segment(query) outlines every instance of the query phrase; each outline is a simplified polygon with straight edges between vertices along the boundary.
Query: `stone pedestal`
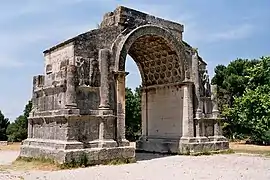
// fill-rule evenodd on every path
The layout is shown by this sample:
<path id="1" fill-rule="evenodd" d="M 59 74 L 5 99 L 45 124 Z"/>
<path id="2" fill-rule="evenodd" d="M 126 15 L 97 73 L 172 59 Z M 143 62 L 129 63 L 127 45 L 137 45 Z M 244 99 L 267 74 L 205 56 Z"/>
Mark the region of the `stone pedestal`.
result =
<path id="1" fill-rule="evenodd" d="M 52 159 L 56 162 L 60 164 L 71 163 L 81 163 L 82 159 L 87 161 L 85 165 L 89 165 L 104 164 L 108 163 L 112 160 L 134 160 L 135 156 L 135 148 L 131 146 L 119 147 L 111 147 L 83 148 L 82 143 L 74 142 L 60 141 L 56 141 L 36 139 L 26 139 L 21 147 L 20 157 L 24 157 L 37 158 L 37 159 L 41 158 L 45 158 Z"/>
<path id="2" fill-rule="evenodd" d="M 21 148 L 20 156 L 23 157 L 48 158 L 56 160 L 59 164 L 68 163 L 75 161 L 80 161 L 81 157 L 85 156 L 88 161 L 88 164 L 98 164 L 106 162 L 113 159 L 131 159 L 135 157 L 135 148 L 130 146 L 129 144 L 124 147 L 119 147 L 115 139 L 115 116 L 92 116 L 86 115 L 84 116 L 65 116 L 37 117 L 30 119 L 32 132 L 27 139 L 23 141 Z"/>

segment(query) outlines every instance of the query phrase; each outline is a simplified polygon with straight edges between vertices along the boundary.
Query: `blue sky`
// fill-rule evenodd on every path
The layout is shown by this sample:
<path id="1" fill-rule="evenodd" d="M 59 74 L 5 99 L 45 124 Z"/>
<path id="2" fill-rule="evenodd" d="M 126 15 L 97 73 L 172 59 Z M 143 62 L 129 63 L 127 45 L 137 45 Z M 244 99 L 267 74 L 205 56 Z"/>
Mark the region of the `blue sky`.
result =
<path id="1" fill-rule="evenodd" d="M 163 18 L 173 20 L 185 25 L 184 40 L 193 46 L 199 48 L 199 53 L 207 62 L 210 75 L 212 77 L 214 68 L 218 64 L 227 64 L 232 60 L 238 58 L 256 58 L 262 56 L 270 55 L 270 35 L 269 31 L 270 27 L 270 0 L 264 0 L 172 0 L 168 1 L 162 0 L 136 0 L 131 1 L 109 0 L 7 0 L 0 3 L 0 84 L 0 110 L 9 118 L 13 120 L 22 112 L 27 101 L 31 98 L 32 80 L 32 76 L 43 73 L 43 50 L 62 41 L 89 30 L 97 27 L 97 24 L 101 22 L 103 14 L 113 10 L 119 5 L 123 5 L 143 11 Z M 140 77 L 136 66 L 133 61 L 129 59 L 126 67 L 130 74 L 127 81 L 128 86 L 134 88 L 140 84 Z"/>

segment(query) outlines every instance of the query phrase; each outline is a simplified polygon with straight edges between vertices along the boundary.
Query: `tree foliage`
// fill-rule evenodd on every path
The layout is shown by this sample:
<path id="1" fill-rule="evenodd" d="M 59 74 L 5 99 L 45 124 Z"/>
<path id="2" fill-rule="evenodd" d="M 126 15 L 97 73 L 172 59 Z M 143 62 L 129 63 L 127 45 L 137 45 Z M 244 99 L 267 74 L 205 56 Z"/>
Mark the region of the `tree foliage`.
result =
<path id="1" fill-rule="evenodd" d="M 140 87 L 139 87 L 137 88 L 136 88 L 134 92 L 133 92 L 131 88 L 126 88 L 126 96 L 125 94 L 126 101 L 126 105 L 125 110 L 126 110 L 125 114 L 126 122 L 126 138 L 131 141 L 137 140 L 139 137 L 141 133 L 141 96 Z"/>
<path id="2" fill-rule="evenodd" d="M 258 60 L 248 60 L 238 59 L 231 62 L 228 66 L 218 65 L 215 69 L 215 75 L 212 80 L 212 84 L 218 84 L 218 91 L 219 107 L 222 113 L 225 118 L 224 129 L 227 136 L 236 138 L 249 137 L 254 142 L 264 144 L 270 142 L 270 96 L 269 92 L 270 88 L 270 57 L 263 57 Z"/>
<path id="3" fill-rule="evenodd" d="M 27 118 L 29 117 L 29 114 L 32 108 L 32 103 L 30 100 L 27 105 L 26 105 L 22 115 L 16 118 L 16 120 L 8 126 L 7 131 L 8 136 L 8 140 L 14 142 L 19 142 L 27 138 L 27 134 L 28 122 Z"/>
<path id="4" fill-rule="evenodd" d="M 7 139 L 6 130 L 9 124 L 9 119 L 4 116 L 0 110 L 0 141 L 6 141 Z"/>

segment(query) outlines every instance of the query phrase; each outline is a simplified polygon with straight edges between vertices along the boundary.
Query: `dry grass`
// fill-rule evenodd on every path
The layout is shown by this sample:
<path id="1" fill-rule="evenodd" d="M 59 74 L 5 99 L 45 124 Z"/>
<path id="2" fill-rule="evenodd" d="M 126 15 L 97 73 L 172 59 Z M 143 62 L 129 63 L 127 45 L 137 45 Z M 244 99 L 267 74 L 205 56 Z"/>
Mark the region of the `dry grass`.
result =
<path id="1" fill-rule="evenodd" d="M 0 150 L 3 151 L 19 151 L 20 149 L 21 143 L 10 143 L 7 145 L 0 145 Z"/>
<path id="2" fill-rule="evenodd" d="M 37 170 L 48 171 L 53 171 L 60 170 L 60 167 L 58 166 L 54 163 L 48 160 L 31 160 L 21 159 L 19 158 L 10 165 L 4 165 L 0 166 L 0 171 L 10 170 L 19 171 Z"/>
<path id="3" fill-rule="evenodd" d="M 230 147 L 234 152 L 238 153 L 242 153 L 257 154 L 263 155 L 270 156 L 270 146 L 261 146 L 257 145 L 245 144 L 245 142 L 232 142 L 230 143 Z"/>

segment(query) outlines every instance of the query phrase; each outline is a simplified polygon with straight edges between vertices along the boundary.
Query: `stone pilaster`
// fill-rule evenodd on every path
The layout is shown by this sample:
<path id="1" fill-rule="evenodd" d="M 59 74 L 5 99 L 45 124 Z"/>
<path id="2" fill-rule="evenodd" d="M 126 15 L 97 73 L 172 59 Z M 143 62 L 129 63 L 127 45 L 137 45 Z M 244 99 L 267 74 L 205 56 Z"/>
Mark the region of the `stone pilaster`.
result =
<path id="1" fill-rule="evenodd" d="M 195 124 L 195 130 L 196 138 L 199 139 L 200 139 L 202 134 L 202 137 L 204 133 L 203 130 L 202 114 L 202 110 L 203 106 L 201 99 L 200 94 L 200 81 L 199 68 L 199 64 L 198 55 L 195 49 L 192 55 L 192 64 L 193 78 L 195 91 L 195 95 L 194 98 L 196 98 L 195 101 L 195 116 L 194 120 Z"/>
<path id="2" fill-rule="evenodd" d="M 125 78 L 128 73 L 123 71 L 118 71 L 120 72 L 115 72 L 116 83 L 117 99 L 117 140 L 120 146 L 124 146 L 129 144 L 125 137 Z"/>
<path id="3" fill-rule="evenodd" d="M 106 110 L 110 109 L 109 100 L 109 67 L 110 55 L 110 51 L 107 49 L 100 49 L 99 52 L 99 59 L 101 76 L 100 93 L 100 103 L 99 108 L 102 109 Z"/>
<path id="4" fill-rule="evenodd" d="M 209 138 L 212 140 L 219 141 L 226 141 L 226 139 L 222 134 L 222 130 L 220 122 L 223 119 L 219 117 L 219 113 L 217 99 L 217 85 L 211 85 L 211 94 L 212 110 L 212 117 L 214 121 L 214 136 Z"/>
<path id="5" fill-rule="evenodd" d="M 112 122 L 112 119 L 113 121 L 115 117 L 113 116 L 104 116 L 99 119 L 99 135 L 98 146 L 99 148 L 108 147 L 116 147 L 117 145 L 116 141 L 114 139 L 110 138 L 106 138 L 106 132 L 110 130 L 108 128 L 107 130 L 105 124 L 107 123 L 107 124 L 111 122 Z"/>
<path id="6" fill-rule="evenodd" d="M 211 85 L 211 93 L 212 109 L 212 114 L 214 118 L 217 118 L 219 114 L 217 99 L 217 85 Z"/>
<path id="7" fill-rule="evenodd" d="M 33 136 L 33 125 L 32 120 L 28 119 L 28 138 L 32 138 Z"/>
<path id="8" fill-rule="evenodd" d="M 76 70 L 76 66 L 74 65 L 68 65 L 67 68 L 66 85 L 66 101 L 65 105 L 66 109 L 75 109 L 77 108 L 76 97 L 76 87 L 75 83 L 76 79 L 75 78 Z"/>
<path id="9" fill-rule="evenodd" d="M 147 109 L 148 105 L 148 101 L 147 103 L 148 99 L 147 94 L 147 89 L 143 88 L 141 94 L 141 103 L 142 101 L 141 105 L 142 119 L 142 136 L 144 137 L 148 136 L 148 110 L 147 112 L 148 108 Z"/>
<path id="10" fill-rule="evenodd" d="M 198 56 L 197 52 L 193 52 L 192 59 L 192 64 L 193 78 L 195 89 L 196 106 L 195 108 L 196 112 L 195 116 L 197 120 L 198 119 L 201 118 L 202 114 L 202 103 L 200 97 L 200 91 L 199 68 Z"/>
<path id="11" fill-rule="evenodd" d="M 193 95 L 192 91 L 192 87 L 193 83 L 191 82 L 184 82 L 186 83 L 183 87 L 183 93 L 184 91 L 183 100 L 183 114 L 182 133 L 182 137 L 185 138 L 193 138 L 194 136 L 193 119 L 193 100 L 192 95 Z"/>

